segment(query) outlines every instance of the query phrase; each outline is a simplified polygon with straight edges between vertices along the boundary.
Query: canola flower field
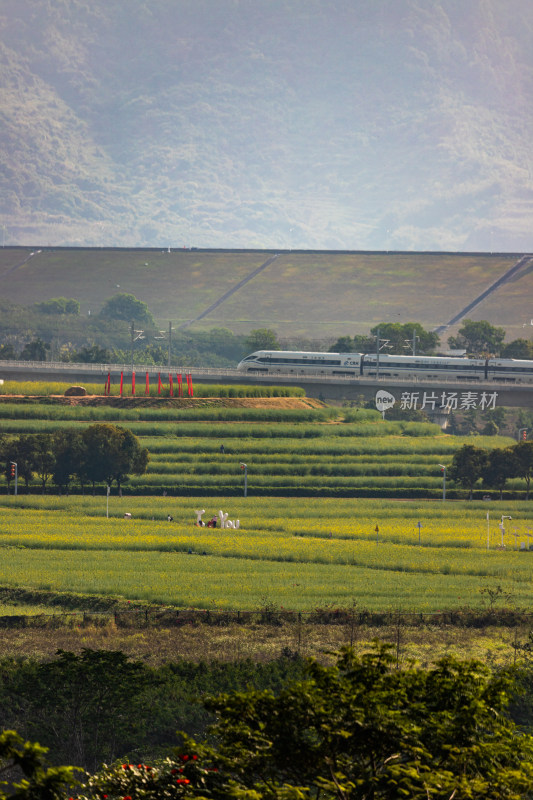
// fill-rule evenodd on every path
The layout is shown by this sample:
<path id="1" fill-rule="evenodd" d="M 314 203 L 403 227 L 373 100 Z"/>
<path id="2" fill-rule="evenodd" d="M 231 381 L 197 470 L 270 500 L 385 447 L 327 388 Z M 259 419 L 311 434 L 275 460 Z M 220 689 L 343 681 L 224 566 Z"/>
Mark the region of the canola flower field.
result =
<path id="1" fill-rule="evenodd" d="M 533 551 L 528 550 L 533 531 L 532 505 L 524 502 L 411 501 L 358 499 L 230 497 L 109 497 L 91 497 L 28 496 L 0 497 L 0 585 L 99 595 L 121 596 L 129 600 L 199 608 L 251 610 L 270 602 L 287 609 L 308 611 L 322 606 L 346 607 L 352 603 L 370 610 L 404 610 L 433 611 L 463 607 L 480 608 L 485 599 L 483 589 L 500 587 L 517 608 L 529 607 L 533 599 Z M 206 509 L 204 521 L 223 510 L 241 525 L 238 529 L 195 527 L 196 510 Z M 499 527 L 503 515 L 504 519 L 504 532 Z"/>

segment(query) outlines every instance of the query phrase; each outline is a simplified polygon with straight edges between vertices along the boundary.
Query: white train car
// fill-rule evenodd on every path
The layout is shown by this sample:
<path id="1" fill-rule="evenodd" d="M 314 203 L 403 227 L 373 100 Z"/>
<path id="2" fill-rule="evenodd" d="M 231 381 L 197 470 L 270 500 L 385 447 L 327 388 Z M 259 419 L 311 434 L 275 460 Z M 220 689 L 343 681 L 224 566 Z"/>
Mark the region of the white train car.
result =
<path id="1" fill-rule="evenodd" d="M 360 375 L 361 354 L 347 354 L 316 352 L 261 350 L 248 355 L 238 364 L 237 368 L 242 371 L 268 374 L 283 373 L 308 373 L 330 375 Z"/>
<path id="2" fill-rule="evenodd" d="M 513 359 L 472 359 L 460 357 L 425 356 L 407 356 L 379 354 L 379 371 L 377 354 L 261 350 L 248 355 L 236 367 L 243 372 L 270 374 L 309 374 L 352 377 L 362 376 L 373 377 L 387 378 L 424 378 L 430 380 L 454 380 L 477 381 L 487 380 L 495 382 L 533 383 L 533 361 Z"/>
<path id="3" fill-rule="evenodd" d="M 533 361 L 529 360 L 513 359 L 499 359 L 494 358 L 487 361 L 487 379 L 490 380 L 504 382 L 512 382 L 533 383 Z"/>
<path id="4" fill-rule="evenodd" d="M 451 378 L 461 380 L 485 380 L 486 374 L 486 359 L 471 359 L 459 357 L 405 356 L 399 355 L 379 354 L 379 377 L 401 378 L 406 377 L 422 377 L 432 380 L 447 380 Z M 377 354 L 364 354 L 363 359 L 361 374 L 370 377 L 376 376 L 378 371 Z"/>

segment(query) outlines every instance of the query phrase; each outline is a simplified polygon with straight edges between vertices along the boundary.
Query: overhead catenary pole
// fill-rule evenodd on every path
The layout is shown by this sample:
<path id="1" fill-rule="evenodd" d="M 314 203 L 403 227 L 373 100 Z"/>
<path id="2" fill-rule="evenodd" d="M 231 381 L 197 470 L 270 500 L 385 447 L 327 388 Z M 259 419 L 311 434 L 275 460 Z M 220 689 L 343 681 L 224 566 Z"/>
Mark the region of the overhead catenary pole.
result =
<path id="1" fill-rule="evenodd" d="M 380 328 L 377 329 L 376 340 L 376 379 L 379 379 L 379 365 L 380 343 Z"/>

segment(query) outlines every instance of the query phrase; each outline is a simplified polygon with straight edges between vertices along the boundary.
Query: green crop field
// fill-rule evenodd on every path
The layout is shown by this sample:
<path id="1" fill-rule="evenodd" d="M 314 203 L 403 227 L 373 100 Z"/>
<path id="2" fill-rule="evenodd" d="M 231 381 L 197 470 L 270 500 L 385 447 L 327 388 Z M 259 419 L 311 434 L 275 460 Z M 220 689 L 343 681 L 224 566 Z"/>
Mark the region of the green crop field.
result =
<path id="1" fill-rule="evenodd" d="M 256 327 L 274 328 L 281 336 L 306 336 L 317 339 L 365 332 L 378 322 L 415 320 L 430 328 L 444 323 L 517 261 L 516 255 L 393 253 L 284 253 L 194 326 L 198 328 L 226 327 L 239 334 Z M 0 250 L 0 271 L 3 275 L 3 295 L 11 300 L 25 305 L 58 296 L 73 297 L 81 302 L 82 314 L 97 314 L 105 300 L 117 291 L 117 286 L 147 303 L 155 318 L 162 324 L 172 319 L 176 326 L 198 316 L 270 257 L 266 252 L 131 251 L 113 250 L 43 250 L 19 268 L 13 269 L 28 253 L 7 247 Z M 522 327 L 531 317 L 529 299 L 533 291 L 533 273 L 525 273 L 482 302 L 472 313 L 473 319 L 487 319 L 508 329 L 510 339 L 523 335 Z"/>
<path id="2" fill-rule="evenodd" d="M 82 495 L 76 483 L 70 496 L 59 496 L 50 480 L 42 496 L 36 477 L 27 490 L 21 481 L 19 496 L 0 494 L 0 585 L 101 596 L 122 596 L 129 600 L 199 608 L 252 609 L 270 602 L 295 610 L 355 603 L 374 610 L 399 608 L 427 611 L 464 606 L 477 607 L 483 602 L 483 589 L 497 586 L 521 608 L 532 601 L 533 553 L 529 552 L 530 505 L 523 501 L 523 482 L 512 480 L 502 502 L 464 501 L 464 492 L 449 484 L 447 502 L 443 503 L 440 463 L 450 464 L 456 449 L 474 439 L 444 435 L 437 426 L 422 422 L 386 421 L 376 411 L 319 407 L 286 408 L 286 400 L 250 408 L 183 404 L 131 408 L 112 405 L 70 407 L 53 400 L 36 402 L 30 398 L 0 403 L 0 433 L 9 436 L 49 432 L 107 421 L 129 428 L 151 454 L 146 475 L 131 476 L 119 497 L 114 487 L 108 500 L 102 486 L 96 486 L 96 495 Z M 195 509 L 205 509 L 205 520 L 223 509 L 239 528 L 196 528 Z M 475 436 L 475 445 L 487 448 L 511 445 L 509 438 Z M 497 525 L 502 515 L 513 516 L 503 538 Z M 247 465 L 247 497 L 243 496 L 243 462 Z"/>
<path id="3" fill-rule="evenodd" d="M 106 515 L 106 497 L 5 497 L 1 499 L 0 549 L 0 585 L 97 595 L 122 596 L 130 600 L 212 609 L 254 609 L 270 601 L 288 609 L 305 610 L 332 605 L 346 607 L 353 602 L 366 609 L 432 611 L 467 606 L 475 608 L 483 604 L 483 589 L 500 586 L 518 608 L 529 606 L 533 600 L 533 553 L 527 549 L 533 524 L 530 503 L 404 502 L 391 500 L 275 498 L 168 498 L 109 497 L 109 519 Z M 239 529 L 196 528 L 196 509 L 206 509 L 206 520 L 221 509 L 240 525 Z M 503 536 L 498 526 L 502 514 L 513 516 Z M 126 510 L 133 519 L 123 519 Z"/>

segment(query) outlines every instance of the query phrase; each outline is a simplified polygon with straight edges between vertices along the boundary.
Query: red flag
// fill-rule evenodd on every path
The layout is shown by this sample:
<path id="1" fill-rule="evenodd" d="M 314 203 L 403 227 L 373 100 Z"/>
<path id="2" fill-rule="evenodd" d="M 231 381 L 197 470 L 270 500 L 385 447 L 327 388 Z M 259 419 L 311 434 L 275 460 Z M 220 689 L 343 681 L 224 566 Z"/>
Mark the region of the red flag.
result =
<path id="1" fill-rule="evenodd" d="M 110 371 L 108 371 L 107 381 L 106 386 L 106 391 L 105 393 L 108 397 L 110 394 L 110 384 L 111 380 Z"/>
<path id="2" fill-rule="evenodd" d="M 123 390 L 123 373 L 121 370 L 120 381 L 120 395 L 122 398 Z"/>
<path id="3" fill-rule="evenodd" d="M 182 374 L 181 373 L 177 373 L 178 389 L 178 396 L 181 397 L 183 396 L 182 378 Z"/>
<path id="4" fill-rule="evenodd" d="M 173 386 L 173 378 L 171 374 L 169 372 L 169 390 L 171 398 L 173 395 L 174 397 Z"/>
<path id="5" fill-rule="evenodd" d="M 159 372 L 158 375 L 158 395 L 162 394 L 161 393 L 162 387 L 161 376 Z"/>
<path id="6" fill-rule="evenodd" d="M 145 395 L 149 395 L 149 374 L 147 370 L 146 375 L 146 382 L 145 391 Z"/>
<path id="7" fill-rule="evenodd" d="M 188 394 L 191 397 L 193 397 L 193 391 L 192 376 L 191 374 L 187 374 Z"/>
<path id="8" fill-rule="evenodd" d="M 135 394 L 135 372 L 133 372 L 132 375 L 132 396 L 136 395 Z"/>

